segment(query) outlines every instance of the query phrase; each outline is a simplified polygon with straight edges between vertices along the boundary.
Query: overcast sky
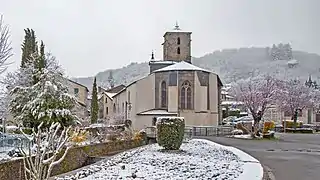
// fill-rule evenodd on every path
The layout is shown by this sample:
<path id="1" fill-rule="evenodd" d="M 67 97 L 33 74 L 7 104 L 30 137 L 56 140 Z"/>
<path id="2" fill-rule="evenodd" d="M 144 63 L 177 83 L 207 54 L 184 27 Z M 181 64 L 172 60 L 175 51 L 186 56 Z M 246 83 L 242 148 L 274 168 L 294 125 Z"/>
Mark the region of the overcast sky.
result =
<path id="1" fill-rule="evenodd" d="M 21 46 L 24 35 L 23 28 L 33 28 L 39 40 L 43 40 L 47 51 L 51 51 L 57 58 L 69 76 L 75 77 L 91 76 L 101 71 L 112 68 L 118 68 L 133 62 L 144 62 L 149 60 L 151 51 L 155 50 L 157 59 L 162 59 L 162 49 L 161 45 L 165 31 L 173 28 L 177 20 L 182 30 L 192 31 L 192 55 L 198 57 L 222 48 L 234 48 L 252 46 L 264 46 L 279 42 L 292 43 L 293 48 L 297 50 L 303 50 L 320 54 L 320 14 L 319 10 L 320 0 L 89 0 L 0 0 L 0 14 L 4 14 L 4 20 L 11 28 L 12 42 L 15 54 L 11 60 L 16 62 L 9 70 L 15 69 L 20 64 Z"/>

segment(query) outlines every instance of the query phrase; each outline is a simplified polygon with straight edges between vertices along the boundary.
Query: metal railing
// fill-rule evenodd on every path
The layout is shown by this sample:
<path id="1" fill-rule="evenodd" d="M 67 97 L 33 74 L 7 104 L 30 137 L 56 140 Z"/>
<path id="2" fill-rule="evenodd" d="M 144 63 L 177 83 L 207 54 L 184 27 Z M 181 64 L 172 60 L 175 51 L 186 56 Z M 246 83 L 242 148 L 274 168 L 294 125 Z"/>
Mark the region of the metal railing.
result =
<path id="1" fill-rule="evenodd" d="M 233 132 L 234 128 L 233 126 L 193 126 L 192 129 L 192 136 L 221 136 L 232 135 L 232 130 Z"/>
<path id="2" fill-rule="evenodd" d="M 233 132 L 234 128 L 233 126 L 186 126 L 184 134 L 185 138 L 190 138 L 194 136 L 221 136 L 232 135 L 232 130 Z M 150 127 L 145 128 L 148 139 L 149 138 L 156 138 L 156 127 L 154 126 Z"/>
<path id="3" fill-rule="evenodd" d="M 0 136 L 0 153 L 7 153 L 12 150 L 16 150 L 20 148 L 29 148 L 32 144 L 24 135 L 16 134 L 5 134 L 1 133 Z"/>

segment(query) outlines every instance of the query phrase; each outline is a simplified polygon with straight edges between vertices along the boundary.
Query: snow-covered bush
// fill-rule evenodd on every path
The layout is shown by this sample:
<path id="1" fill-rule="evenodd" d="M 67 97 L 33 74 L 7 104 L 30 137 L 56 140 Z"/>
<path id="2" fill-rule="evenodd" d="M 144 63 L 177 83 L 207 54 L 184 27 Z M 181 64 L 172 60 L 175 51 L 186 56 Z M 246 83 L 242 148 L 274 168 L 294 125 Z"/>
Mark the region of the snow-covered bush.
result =
<path id="1" fill-rule="evenodd" d="M 184 135 L 185 123 L 184 118 L 182 117 L 159 117 L 158 116 L 156 126 L 157 124 L 157 140 L 158 144 L 168 150 L 178 150 L 180 147 L 182 143 Z"/>

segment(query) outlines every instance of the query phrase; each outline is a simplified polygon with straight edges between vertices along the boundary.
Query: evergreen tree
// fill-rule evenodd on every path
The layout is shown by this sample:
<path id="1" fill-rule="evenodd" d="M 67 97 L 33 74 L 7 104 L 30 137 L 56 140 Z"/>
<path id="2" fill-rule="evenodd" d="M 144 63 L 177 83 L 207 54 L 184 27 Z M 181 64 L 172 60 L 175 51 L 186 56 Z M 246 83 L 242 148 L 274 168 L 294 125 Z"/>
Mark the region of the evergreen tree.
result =
<path id="1" fill-rule="evenodd" d="M 22 51 L 21 68 L 25 68 L 29 63 L 32 63 L 30 57 L 31 59 L 31 55 L 37 54 L 38 50 L 38 46 L 37 45 L 35 33 L 33 29 L 30 29 L 28 28 L 24 30 L 25 32 L 24 43 L 23 41 L 22 47 Z"/>
<path id="2" fill-rule="evenodd" d="M 92 124 L 97 122 L 98 118 L 98 112 L 99 108 L 98 103 L 98 96 L 97 91 L 96 76 L 94 79 L 92 91 L 91 106 L 91 122 Z"/>
<path id="3" fill-rule="evenodd" d="M 40 50 L 40 52 L 38 60 L 39 69 L 47 67 L 46 66 L 46 62 L 45 51 L 44 53 L 45 46 L 43 42 L 44 41 L 41 41 Z"/>
<path id="4" fill-rule="evenodd" d="M 49 125 L 53 122 L 58 122 L 65 126 L 71 125 L 76 118 L 71 111 L 76 104 L 76 99 L 68 94 L 68 89 L 65 84 L 60 74 L 52 73 L 45 69 L 44 68 L 38 82 L 32 86 L 26 87 L 18 86 L 13 89 L 10 93 L 11 97 L 10 104 L 10 111 L 13 116 L 15 121 L 19 124 L 23 124 L 28 127 L 37 127 L 41 122 L 45 122 L 46 125 Z"/>
<path id="5" fill-rule="evenodd" d="M 272 60 L 280 60 L 281 57 L 279 56 L 281 55 L 280 50 L 274 43 L 271 49 L 271 56 Z"/>
<path id="6" fill-rule="evenodd" d="M 34 70 L 33 79 L 33 84 L 36 84 L 39 80 L 39 76 L 42 72 L 40 71 L 43 70 L 45 67 L 46 69 L 46 60 L 45 51 L 44 53 L 45 46 L 42 40 L 41 42 L 40 48 L 39 50 L 39 54 L 36 54 L 32 55 L 31 60 L 33 57 L 35 72 Z"/>
<path id="7" fill-rule="evenodd" d="M 110 88 L 113 88 L 115 84 L 113 76 L 113 71 L 110 71 L 108 78 L 108 80 Z"/>
<path id="8" fill-rule="evenodd" d="M 315 89 L 319 89 L 319 87 L 316 81 L 313 82 L 313 86 Z"/>
<path id="9" fill-rule="evenodd" d="M 289 60 L 293 59 L 292 50 L 291 46 L 288 42 L 287 44 L 284 44 L 283 47 L 284 55 L 284 59 Z"/>
<path id="10" fill-rule="evenodd" d="M 28 28 L 24 30 L 25 32 L 25 37 L 24 41 L 22 45 L 22 53 L 21 68 L 30 68 L 30 66 L 35 69 L 32 77 L 33 85 L 37 83 L 39 81 L 39 77 L 42 69 L 46 67 L 45 44 L 41 41 L 40 49 L 38 51 L 38 47 L 35 34 L 35 30 L 31 29 Z"/>
<path id="11" fill-rule="evenodd" d="M 285 53 L 284 44 L 280 43 L 278 45 L 278 53 L 279 59 L 277 60 L 286 60 Z"/>
<path id="12" fill-rule="evenodd" d="M 310 88 L 314 85 L 313 84 L 312 80 L 311 75 L 309 75 L 309 79 L 305 82 L 305 85 Z"/>

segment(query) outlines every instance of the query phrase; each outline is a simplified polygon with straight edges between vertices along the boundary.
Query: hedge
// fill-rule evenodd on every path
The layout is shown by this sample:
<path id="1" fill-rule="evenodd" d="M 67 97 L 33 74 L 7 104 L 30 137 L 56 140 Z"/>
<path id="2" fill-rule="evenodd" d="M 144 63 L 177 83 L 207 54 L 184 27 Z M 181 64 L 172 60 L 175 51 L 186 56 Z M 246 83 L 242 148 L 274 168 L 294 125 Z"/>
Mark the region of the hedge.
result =
<path id="1" fill-rule="evenodd" d="M 157 127 L 157 141 L 159 145 L 163 147 L 167 150 L 178 150 L 180 147 L 183 141 L 185 125 L 185 122 L 183 117 L 159 117 L 158 116 L 156 125 Z"/>
<path id="2" fill-rule="evenodd" d="M 294 123 L 295 125 L 294 121 L 290 120 L 292 121 L 283 121 L 282 122 L 283 127 L 288 128 L 294 128 Z M 303 123 L 301 122 L 296 122 L 296 128 L 299 128 L 303 126 Z M 286 124 L 284 123 L 286 122 Z"/>

